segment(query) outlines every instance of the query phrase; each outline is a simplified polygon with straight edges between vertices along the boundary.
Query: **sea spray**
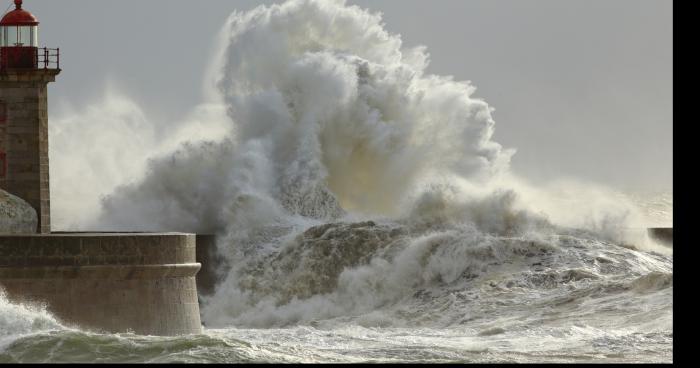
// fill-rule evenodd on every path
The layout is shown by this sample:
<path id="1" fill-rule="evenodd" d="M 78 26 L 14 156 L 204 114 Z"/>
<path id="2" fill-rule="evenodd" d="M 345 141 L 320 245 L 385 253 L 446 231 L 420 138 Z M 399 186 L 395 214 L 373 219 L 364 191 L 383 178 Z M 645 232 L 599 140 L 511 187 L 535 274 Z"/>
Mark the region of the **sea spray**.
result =
<path id="1" fill-rule="evenodd" d="M 380 16 L 340 1 L 295 0 L 231 15 L 219 36 L 221 53 L 213 63 L 206 82 L 209 113 L 174 123 L 176 133 L 164 133 L 139 153 L 143 167 L 94 190 L 104 196 L 90 195 L 99 210 L 95 221 L 84 220 L 80 227 L 107 230 L 159 230 L 217 233 L 217 248 L 228 264 L 214 295 L 203 300 L 203 318 L 208 327 L 279 327 L 313 336 L 313 327 L 329 331 L 417 328 L 412 334 L 458 334 L 511 340 L 518 355 L 547 350 L 529 341 L 570 341 L 554 348 L 586 355 L 591 344 L 602 350 L 625 341 L 643 351 L 638 333 L 652 334 L 646 339 L 668 345 L 672 257 L 625 241 L 619 230 L 639 220 L 635 205 L 612 195 L 611 191 L 570 181 L 537 188 L 509 170 L 509 161 L 514 152 L 494 142 L 493 108 L 476 97 L 472 84 L 427 73 L 429 57 L 424 47 L 405 48 L 400 36 L 386 32 Z M 93 158 L 110 167 L 109 158 L 97 153 Z M 124 137 L 138 132 L 138 126 L 125 129 Z M 635 307 L 639 303 L 652 306 L 646 311 Z M 202 126 L 205 134 L 191 135 Z"/>

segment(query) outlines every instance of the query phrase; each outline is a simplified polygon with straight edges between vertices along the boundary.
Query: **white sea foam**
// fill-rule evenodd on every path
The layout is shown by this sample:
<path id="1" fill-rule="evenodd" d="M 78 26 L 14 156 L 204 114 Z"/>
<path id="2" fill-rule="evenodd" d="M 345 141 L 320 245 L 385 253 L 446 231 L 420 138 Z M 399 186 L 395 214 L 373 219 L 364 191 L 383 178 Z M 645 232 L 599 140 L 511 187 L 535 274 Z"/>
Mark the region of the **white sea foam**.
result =
<path id="1" fill-rule="evenodd" d="M 8 300 L 6 296 L 5 291 L 0 288 L 0 353 L 11 343 L 24 336 L 54 330 L 61 330 L 65 329 L 51 314 L 46 311 L 45 306 L 40 305 L 22 304 L 13 303 Z"/>
<path id="2" fill-rule="evenodd" d="M 509 161 L 514 152 L 493 141 L 493 109 L 477 96 L 471 83 L 426 73 L 429 57 L 425 47 L 406 47 L 399 36 L 386 31 L 380 16 L 340 1 L 295 0 L 231 15 L 219 35 L 221 53 L 214 59 L 205 84 L 206 102 L 181 122 L 173 122 L 172 135 L 154 131 L 137 105 L 125 100 L 108 98 L 102 105 L 116 128 L 109 136 L 85 125 L 104 113 L 88 109 L 52 124 L 53 167 L 52 182 L 56 186 L 54 206 L 64 225 L 105 230 L 168 230 L 218 234 L 218 246 L 229 267 L 214 296 L 206 299 L 202 308 L 207 326 L 269 327 L 314 325 L 323 328 L 367 327 L 445 329 L 466 328 L 483 336 L 508 336 L 509 341 L 525 344 L 528 330 L 540 325 L 539 336 L 562 334 L 586 336 L 588 342 L 618 334 L 619 329 L 642 329 L 653 319 L 660 335 L 670 330 L 671 249 L 653 245 L 644 231 L 635 238 L 623 230 L 644 224 L 644 214 L 633 201 L 599 185 L 566 179 L 540 188 L 509 172 Z M 92 152 L 66 142 L 83 132 L 99 142 Z M 622 301 L 630 298 L 657 306 L 652 316 Z M 66 184 L 77 171 L 94 173 L 69 189 Z M 138 134 L 142 141 L 129 140 L 127 153 L 121 143 Z M 640 320 L 620 318 L 619 309 Z"/>

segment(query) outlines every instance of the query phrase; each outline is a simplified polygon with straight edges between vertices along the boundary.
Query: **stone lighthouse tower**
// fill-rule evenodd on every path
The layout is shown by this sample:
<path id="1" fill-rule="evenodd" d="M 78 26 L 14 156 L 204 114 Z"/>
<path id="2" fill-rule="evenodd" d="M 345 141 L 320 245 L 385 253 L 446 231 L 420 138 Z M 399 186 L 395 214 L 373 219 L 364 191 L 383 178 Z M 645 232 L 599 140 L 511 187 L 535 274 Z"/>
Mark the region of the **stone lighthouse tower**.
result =
<path id="1" fill-rule="evenodd" d="M 38 221 L 38 233 L 51 233 L 50 221 L 49 167 L 48 146 L 47 86 L 60 73 L 59 49 L 38 48 L 38 19 L 22 7 L 23 0 L 14 0 L 15 9 L 8 12 L 0 21 L 0 188 L 27 201 L 37 211 Z"/>

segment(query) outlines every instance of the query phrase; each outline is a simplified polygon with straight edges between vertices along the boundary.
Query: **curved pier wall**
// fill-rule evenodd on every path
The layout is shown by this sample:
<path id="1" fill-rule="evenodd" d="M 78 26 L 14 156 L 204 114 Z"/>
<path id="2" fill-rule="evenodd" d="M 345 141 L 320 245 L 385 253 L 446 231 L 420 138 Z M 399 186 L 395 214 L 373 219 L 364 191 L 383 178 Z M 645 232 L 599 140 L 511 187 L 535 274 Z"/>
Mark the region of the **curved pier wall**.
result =
<path id="1" fill-rule="evenodd" d="M 195 235 L 181 234 L 62 234 L 38 235 L 0 235 L 0 285 L 5 291 L 9 300 L 16 302 L 45 303 L 49 311 L 68 325 L 75 325 L 82 328 L 113 333 L 128 332 L 144 335 L 160 335 L 164 336 L 202 333 L 195 277 L 201 266 L 195 259 Z"/>

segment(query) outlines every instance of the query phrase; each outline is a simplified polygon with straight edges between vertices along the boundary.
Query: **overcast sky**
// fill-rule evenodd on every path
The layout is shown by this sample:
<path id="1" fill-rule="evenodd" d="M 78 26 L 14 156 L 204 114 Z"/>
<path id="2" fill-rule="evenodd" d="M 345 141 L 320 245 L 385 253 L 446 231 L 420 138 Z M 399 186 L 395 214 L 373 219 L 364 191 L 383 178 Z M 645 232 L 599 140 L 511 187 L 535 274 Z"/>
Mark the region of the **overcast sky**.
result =
<path id="1" fill-rule="evenodd" d="M 347 3 L 382 12 L 388 32 L 401 34 L 405 46 L 426 45 L 431 56 L 429 72 L 472 81 L 478 89 L 476 95 L 495 107 L 496 141 L 518 151 L 513 159 L 514 171 L 537 183 L 567 176 L 592 181 L 623 190 L 672 190 L 672 1 L 666 0 L 351 0 Z M 220 28 L 233 10 L 246 10 L 271 1 L 231 0 L 25 0 L 25 8 L 40 18 L 40 46 L 60 47 L 62 73 L 50 88 L 50 117 L 61 113 L 62 106 L 69 104 L 77 108 L 102 96 L 109 82 L 131 98 L 156 122 L 175 121 L 202 100 L 202 81 Z"/>

